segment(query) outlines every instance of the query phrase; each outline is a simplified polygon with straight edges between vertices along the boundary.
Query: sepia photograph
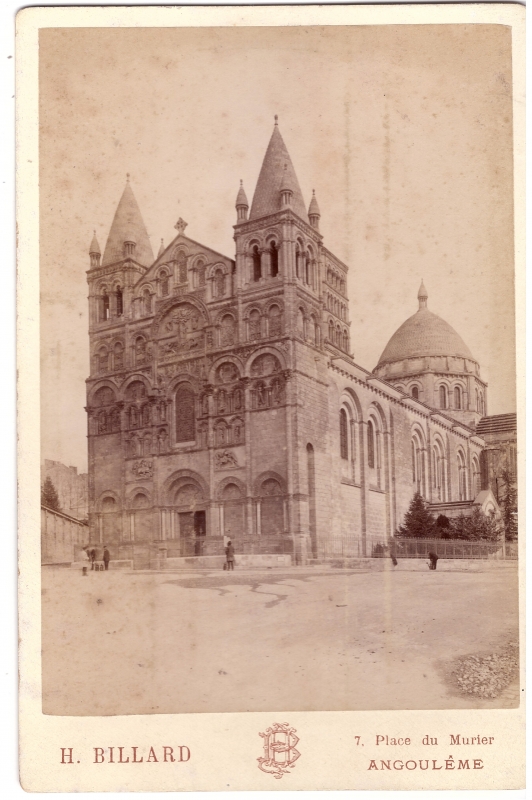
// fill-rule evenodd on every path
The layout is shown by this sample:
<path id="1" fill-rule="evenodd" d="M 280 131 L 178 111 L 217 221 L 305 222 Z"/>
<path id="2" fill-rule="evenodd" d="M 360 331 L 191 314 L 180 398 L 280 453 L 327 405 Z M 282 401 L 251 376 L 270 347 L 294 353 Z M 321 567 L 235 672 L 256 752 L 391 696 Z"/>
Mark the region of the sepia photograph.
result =
<path id="1" fill-rule="evenodd" d="M 511 27 L 500 24 L 170 27 L 44 27 L 39 30 L 39 199 L 42 713 L 51 716 L 89 717 L 290 711 L 515 710 L 520 704 L 513 109 Z"/>

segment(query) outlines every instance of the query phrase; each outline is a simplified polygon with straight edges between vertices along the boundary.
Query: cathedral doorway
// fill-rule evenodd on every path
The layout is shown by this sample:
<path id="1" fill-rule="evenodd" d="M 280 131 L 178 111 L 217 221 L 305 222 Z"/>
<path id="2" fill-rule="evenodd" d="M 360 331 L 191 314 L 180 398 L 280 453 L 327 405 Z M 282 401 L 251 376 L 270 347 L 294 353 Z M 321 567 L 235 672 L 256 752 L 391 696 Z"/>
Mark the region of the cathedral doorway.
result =
<path id="1" fill-rule="evenodd" d="M 179 528 L 180 549 L 182 556 L 201 555 L 204 549 L 203 545 L 207 532 L 207 518 L 205 506 L 205 501 L 201 487 L 191 479 L 187 479 L 174 491 L 173 504 L 177 513 Z"/>

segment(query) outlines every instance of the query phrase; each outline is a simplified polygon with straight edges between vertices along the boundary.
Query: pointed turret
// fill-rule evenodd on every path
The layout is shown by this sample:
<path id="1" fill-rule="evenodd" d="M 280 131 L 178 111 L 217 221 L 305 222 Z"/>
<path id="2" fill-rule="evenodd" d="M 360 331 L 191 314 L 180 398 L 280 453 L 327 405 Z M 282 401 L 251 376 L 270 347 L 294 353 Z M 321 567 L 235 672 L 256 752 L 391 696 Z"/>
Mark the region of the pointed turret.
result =
<path id="1" fill-rule="evenodd" d="M 90 245 L 89 252 L 91 268 L 97 267 L 100 265 L 101 251 L 98 241 L 96 237 L 96 231 L 94 231 L 92 240 Z"/>
<path id="2" fill-rule="evenodd" d="M 240 180 L 240 185 L 237 197 L 235 206 L 237 211 L 237 222 L 239 222 L 247 220 L 247 215 L 249 207 L 247 197 L 245 191 L 243 187 L 243 182 L 244 181 Z"/>
<path id="3" fill-rule="evenodd" d="M 164 247 L 164 241 L 161 237 L 161 241 L 157 257 L 158 259 L 163 253 L 165 248 Z"/>
<path id="4" fill-rule="evenodd" d="M 129 182 L 129 176 L 113 220 L 103 256 L 102 266 L 111 265 L 129 256 L 142 265 L 148 268 L 153 262 L 153 253 L 144 222 Z"/>
<path id="5" fill-rule="evenodd" d="M 290 207 L 292 203 L 293 191 L 290 179 L 288 175 L 287 169 L 287 165 L 285 162 L 283 174 L 280 187 L 281 205 L 283 208 Z"/>
<path id="6" fill-rule="evenodd" d="M 427 306 L 428 294 L 422 279 L 422 281 L 418 292 L 419 310 L 423 309 L 428 307 Z"/>
<path id="7" fill-rule="evenodd" d="M 282 207 L 281 185 L 292 193 L 290 206 L 294 212 L 304 220 L 307 218 L 305 206 L 299 183 L 287 149 L 280 133 L 276 116 L 274 129 L 263 162 L 255 191 L 249 216 L 250 220 L 259 218 L 279 211 Z"/>
<path id="8" fill-rule="evenodd" d="M 309 207 L 308 214 L 310 225 L 319 231 L 319 220 L 321 215 L 320 211 L 315 195 L 315 190 L 313 190 L 313 195 Z"/>

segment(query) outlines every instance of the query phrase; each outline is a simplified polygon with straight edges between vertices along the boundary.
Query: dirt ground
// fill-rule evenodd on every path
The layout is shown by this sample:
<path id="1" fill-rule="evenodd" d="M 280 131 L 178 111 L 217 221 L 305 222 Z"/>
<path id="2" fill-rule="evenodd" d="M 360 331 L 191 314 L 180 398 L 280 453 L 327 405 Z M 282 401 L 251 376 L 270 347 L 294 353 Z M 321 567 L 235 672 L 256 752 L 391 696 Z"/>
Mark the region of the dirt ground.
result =
<path id="1" fill-rule="evenodd" d="M 501 564 L 499 568 L 469 572 L 457 567 L 443 571 L 394 571 L 374 572 L 312 568 L 223 572 L 93 573 L 83 578 L 78 570 L 44 569 L 42 579 L 43 621 L 43 712 L 61 715 L 99 715 L 159 713 L 322 710 L 496 708 L 516 706 L 520 695 L 517 681 L 496 699 L 480 699 L 460 694 L 448 679 L 454 658 L 492 651 L 518 635 L 517 572 L 515 564 Z"/>

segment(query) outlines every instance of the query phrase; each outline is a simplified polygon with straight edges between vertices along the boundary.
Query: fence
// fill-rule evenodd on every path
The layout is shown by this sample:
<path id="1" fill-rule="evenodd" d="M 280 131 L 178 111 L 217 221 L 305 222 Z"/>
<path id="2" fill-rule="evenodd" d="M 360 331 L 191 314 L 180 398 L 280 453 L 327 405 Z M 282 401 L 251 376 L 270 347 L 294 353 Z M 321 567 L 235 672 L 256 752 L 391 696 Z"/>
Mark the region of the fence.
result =
<path id="1" fill-rule="evenodd" d="M 388 545 L 383 539 L 367 538 L 365 542 L 360 538 L 334 537 L 329 537 L 319 541 L 317 551 L 318 560 L 327 560 L 339 558 L 359 558 L 366 557 L 381 558 L 390 557 L 392 551 L 398 559 L 405 558 L 428 559 L 428 552 L 435 552 L 440 558 L 453 559 L 479 559 L 502 560 L 516 560 L 518 556 L 518 549 L 517 542 L 498 542 L 432 539 L 393 539 Z"/>
<path id="2" fill-rule="evenodd" d="M 236 554 L 293 554 L 294 548 L 292 537 L 278 535 L 270 537 L 264 536 L 230 537 Z M 167 553 L 168 557 L 182 557 L 224 555 L 225 549 L 223 538 L 197 537 L 195 538 L 184 538 L 176 542 L 167 541 L 168 549 Z"/>

